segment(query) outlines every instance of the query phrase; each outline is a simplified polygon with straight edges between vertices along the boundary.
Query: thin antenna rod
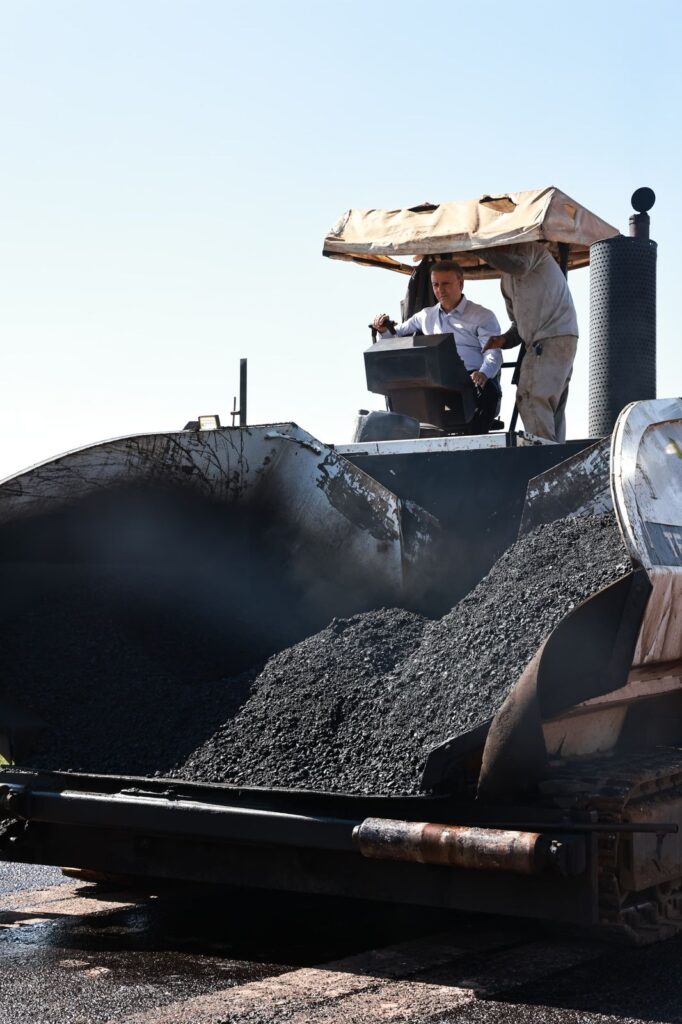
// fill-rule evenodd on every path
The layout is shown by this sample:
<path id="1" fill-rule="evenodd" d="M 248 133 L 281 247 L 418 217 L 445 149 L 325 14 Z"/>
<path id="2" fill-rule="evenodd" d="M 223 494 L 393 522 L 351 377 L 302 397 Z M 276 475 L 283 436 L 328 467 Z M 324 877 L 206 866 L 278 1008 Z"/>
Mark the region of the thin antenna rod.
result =
<path id="1" fill-rule="evenodd" d="M 239 417 L 240 426 L 246 426 L 247 422 L 247 359 L 243 357 L 240 361 Z"/>

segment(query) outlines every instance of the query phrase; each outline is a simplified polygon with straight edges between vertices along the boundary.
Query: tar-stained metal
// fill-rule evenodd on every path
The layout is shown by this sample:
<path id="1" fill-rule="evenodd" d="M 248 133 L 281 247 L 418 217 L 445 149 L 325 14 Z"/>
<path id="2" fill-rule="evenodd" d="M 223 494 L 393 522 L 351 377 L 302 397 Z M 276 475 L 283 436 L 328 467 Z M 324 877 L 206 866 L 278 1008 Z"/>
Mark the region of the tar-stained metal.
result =
<path id="1" fill-rule="evenodd" d="M 571 515 L 601 514 L 609 512 L 613 509 L 610 487 L 610 441 L 610 435 L 591 447 L 574 455 L 529 481 L 518 536 L 522 536 L 538 526 Z"/>
<path id="2" fill-rule="evenodd" d="M 386 515 L 386 507 L 384 497 L 385 489 L 373 479 L 359 471 L 333 453 L 329 453 L 319 465 L 320 474 L 316 483 L 326 496 L 330 504 L 345 517 L 355 521 L 379 542 L 398 541 L 400 534 L 398 519 Z"/>

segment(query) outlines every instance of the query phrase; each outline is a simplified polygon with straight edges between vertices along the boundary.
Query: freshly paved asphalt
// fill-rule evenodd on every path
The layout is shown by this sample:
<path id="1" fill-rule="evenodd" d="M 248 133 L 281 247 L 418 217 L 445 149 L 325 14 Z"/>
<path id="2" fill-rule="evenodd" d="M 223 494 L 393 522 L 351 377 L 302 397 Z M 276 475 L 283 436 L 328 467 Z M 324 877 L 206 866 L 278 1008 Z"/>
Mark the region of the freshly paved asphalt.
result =
<path id="1" fill-rule="evenodd" d="M 0 895 L 26 890 L 42 889 L 59 884 L 66 884 L 70 881 L 63 876 L 60 868 L 36 866 L 26 866 L 0 862 Z"/>
<path id="2" fill-rule="evenodd" d="M 535 924 L 472 916 L 430 914 L 408 908 L 383 910 L 363 904 L 319 903 L 288 897 L 190 890 L 150 898 L 144 894 L 109 891 L 63 878 L 58 869 L 0 865 L 0 1024 L 224 1024 L 344 1024 L 466 1022 L 473 1024 L 632 1024 L 682 1024 L 682 938 L 643 948 L 611 947 L 584 935 L 566 935 Z"/>

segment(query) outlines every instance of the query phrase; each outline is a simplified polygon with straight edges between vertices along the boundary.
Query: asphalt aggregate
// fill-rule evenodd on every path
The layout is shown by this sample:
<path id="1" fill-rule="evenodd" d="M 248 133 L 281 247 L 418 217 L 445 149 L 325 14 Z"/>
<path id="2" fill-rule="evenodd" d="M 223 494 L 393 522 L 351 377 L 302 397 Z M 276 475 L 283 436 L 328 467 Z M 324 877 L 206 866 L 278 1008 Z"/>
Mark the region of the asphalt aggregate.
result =
<path id="1" fill-rule="evenodd" d="M 274 642 L 272 630 L 261 629 L 268 641 L 255 642 L 260 630 L 252 626 L 245 637 L 240 620 L 226 629 L 221 673 L 195 655 L 204 639 L 200 631 L 184 643 L 197 620 L 191 616 L 176 629 L 157 629 L 165 604 L 157 597 L 146 621 L 137 606 L 128 607 L 120 595 L 135 596 L 135 587 L 122 591 L 121 572 L 75 564 L 53 567 L 34 592 L 24 566 L 18 571 L 24 590 L 14 588 L 1 617 L 5 718 L 16 705 L 15 761 L 29 767 L 136 775 L 174 776 L 189 780 L 355 793 L 410 794 L 419 792 L 422 769 L 430 748 L 450 737 L 467 732 L 493 717 L 536 649 L 559 620 L 578 603 L 631 569 L 612 514 L 562 520 L 539 528 L 508 549 L 479 584 L 441 619 L 433 621 L 401 608 L 385 608 L 331 621 L 325 628 L 263 660 Z M 161 548 L 151 576 L 157 581 L 173 535 Z M 232 672 L 231 646 L 243 671 Z M 149 591 L 152 581 L 147 567 L 143 588 Z M 160 647 L 158 636 L 170 637 L 168 649 Z M 255 617 L 270 618 L 266 605 Z M 177 617 L 177 600 L 167 603 Z"/>
<path id="2" fill-rule="evenodd" d="M 383 609 L 332 622 L 326 629 L 269 659 L 252 686 L 251 694 L 234 717 L 229 718 L 208 741 L 196 749 L 174 775 L 188 780 L 350 792 L 370 791 L 376 774 L 371 754 L 383 728 L 392 675 L 417 648 L 429 621 L 403 609 Z"/>
<path id="3" fill-rule="evenodd" d="M 36 865 L 26 865 L 7 862 L 0 862 L 0 895 L 26 890 L 40 890 L 54 885 L 69 884 L 69 880 L 63 874 L 61 868 Z"/>
<path id="4" fill-rule="evenodd" d="M 561 520 L 536 530 L 509 548 L 475 589 L 438 621 L 428 621 L 399 609 L 386 609 L 330 623 L 326 629 L 270 659 L 252 685 L 250 696 L 207 742 L 190 755 L 176 774 L 185 779 L 360 793 L 407 794 L 419 792 L 421 773 L 430 748 L 454 735 L 461 735 L 486 722 L 497 712 L 524 667 L 559 620 L 582 601 L 631 569 L 613 514 Z"/>

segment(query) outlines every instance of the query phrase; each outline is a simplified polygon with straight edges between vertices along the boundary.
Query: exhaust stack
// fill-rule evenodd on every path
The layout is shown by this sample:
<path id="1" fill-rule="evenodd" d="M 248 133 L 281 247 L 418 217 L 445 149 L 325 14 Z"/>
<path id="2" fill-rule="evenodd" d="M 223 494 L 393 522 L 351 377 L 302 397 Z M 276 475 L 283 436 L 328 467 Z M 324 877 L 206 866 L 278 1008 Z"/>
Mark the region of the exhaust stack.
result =
<path id="1" fill-rule="evenodd" d="M 636 189 L 631 199 L 635 213 L 630 218 L 630 236 L 620 235 L 594 243 L 590 248 L 590 342 L 589 365 L 589 433 L 591 437 L 602 437 L 611 433 L 620 412 L 631 401 L 656 398 L 656 265 L 657 243 L 649 238 L 649 211 L 655 203 L 655 193 L 647 187 Z"/>

